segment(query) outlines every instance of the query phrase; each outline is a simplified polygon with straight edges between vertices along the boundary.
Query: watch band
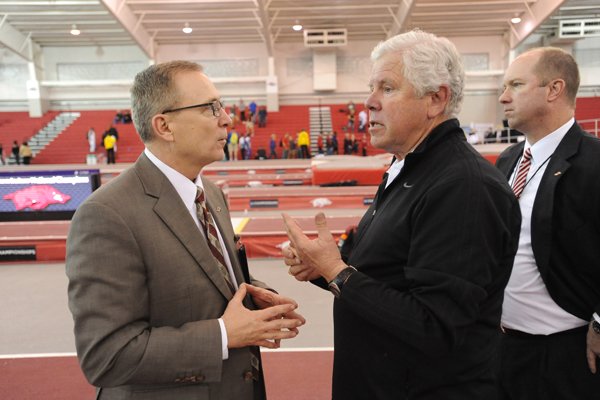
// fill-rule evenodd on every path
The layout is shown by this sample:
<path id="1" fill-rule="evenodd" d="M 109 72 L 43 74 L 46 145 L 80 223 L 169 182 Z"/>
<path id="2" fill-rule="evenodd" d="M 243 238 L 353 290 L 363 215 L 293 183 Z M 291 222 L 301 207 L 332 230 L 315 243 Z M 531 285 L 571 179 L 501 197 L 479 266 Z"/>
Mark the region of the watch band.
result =
<path id="1" fill-rule="evenodd" d="M 598 323 L 594 318 L 591 323 L 593 331 L 597 334 L 600 335 L 600 323 Z"/>
<path id="2" fill-rule="evenodd" d="M 333 293 L 336 298 L 340 297 L 343 286 L 352 274 L 357 271 L 355 267 L 349 266 L 342 270 L 333 280 L 329 282 L 328 286 L 329 290 Z"/>

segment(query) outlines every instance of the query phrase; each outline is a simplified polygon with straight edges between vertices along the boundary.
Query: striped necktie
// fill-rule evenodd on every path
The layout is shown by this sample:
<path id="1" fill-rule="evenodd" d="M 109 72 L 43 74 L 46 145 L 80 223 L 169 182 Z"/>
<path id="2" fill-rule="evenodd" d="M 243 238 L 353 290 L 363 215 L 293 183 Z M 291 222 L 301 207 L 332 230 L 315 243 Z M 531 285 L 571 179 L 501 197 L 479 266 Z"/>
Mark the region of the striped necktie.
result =
<path id="1" fill-rule="evenodd" d="M 236 291 L 232 283 L 229 273 L 227 269 L 222 247 L 219 241 L 217 231 L 210 213 L 206 205 L 204 193 L 202 189 L 198 187 L 196 199 L 196 209 L 198 218 L 206 236 L 208 246 L 216 261 L 221 273 L 232 293 Z"/>
<path id="2" fill-rule="evenodd" d="M 527 183 L 527 177 L 531 164 L 531 160 L 532 156 L 530 147 L 525 150 L 525 151 L 522 159 L 516 176 L 513 183 L 512 188 L 518 200 L 519 199 Z"/>

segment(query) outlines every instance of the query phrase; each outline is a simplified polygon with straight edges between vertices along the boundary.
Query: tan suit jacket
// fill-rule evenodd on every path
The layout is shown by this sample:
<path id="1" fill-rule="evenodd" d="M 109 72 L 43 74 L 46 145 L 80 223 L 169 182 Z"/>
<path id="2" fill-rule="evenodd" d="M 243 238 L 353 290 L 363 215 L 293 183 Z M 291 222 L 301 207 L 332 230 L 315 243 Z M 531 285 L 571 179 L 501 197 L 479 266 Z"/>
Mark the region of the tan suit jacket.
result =
<path id="1" fill-rule="evenodd" d="M 263 380 L 257 383 L 251 379 L 250 348 L 229 349 L 229 359 L 222 360 L 221 333 L 217 319 L 223 314 L 231 295 L 202 234 L 174 188 L 164 175 L 143 153 L 133 166 L 91 195 L 79 208 L 73 218 L 67 242 L 66 272 L 69 279 L 69 307 L 74 317 L 76 346 L 82 370 L 90 383 L 100 388 L 98 399 L 189 399 L 254 399 L 255 384 L 264 392 Z M 208 180 L 203 180 L 208 205 L 223 238 L 238 282 L 244 281 L 234 242 L 234 235 L 226 202 L 221 191 Z M 257 285 L 265 287 L 261 282 L 253 281 Z"/>

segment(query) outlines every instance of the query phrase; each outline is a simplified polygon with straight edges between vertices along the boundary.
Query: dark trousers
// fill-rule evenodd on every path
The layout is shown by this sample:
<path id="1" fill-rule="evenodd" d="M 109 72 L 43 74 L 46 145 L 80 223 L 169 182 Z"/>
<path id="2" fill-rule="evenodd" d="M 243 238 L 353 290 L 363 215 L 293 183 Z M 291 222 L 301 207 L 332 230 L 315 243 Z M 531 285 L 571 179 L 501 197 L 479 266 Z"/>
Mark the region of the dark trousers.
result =
<path id="1" fill-rule="evenodd" d="M 110 149 L 108 149 L 106 150 L 107 160 L 107 164 L 114 164 L 115 162 L 115 155 L 114 148 Z"/>
<path id="2" fill-rule="evenodd" d="M 512 331 L 503 334 L 499 354 L 500 400 L 580 400 L 600 398 L 600 373 L 592 374 L 588 367 L 586 357 L 586 338 L 588 325 L 551 335 L 530 335 Z"/>

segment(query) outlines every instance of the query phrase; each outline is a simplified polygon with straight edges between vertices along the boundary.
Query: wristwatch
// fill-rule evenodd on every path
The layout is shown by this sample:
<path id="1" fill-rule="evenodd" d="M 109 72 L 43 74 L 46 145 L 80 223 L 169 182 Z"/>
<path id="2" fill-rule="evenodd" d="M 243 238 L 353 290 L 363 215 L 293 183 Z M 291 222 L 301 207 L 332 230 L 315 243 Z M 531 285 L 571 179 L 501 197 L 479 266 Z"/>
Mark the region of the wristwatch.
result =
<path id="1" fill-rule="evenodd" d="M 353 266 L 349 266 L 342 270 L 333 280 L 328 283 L 328 288 L 334 295 L 337 299 L 341 296 L 341 291 L 344 285 L 348 279 L 353 273 L 357 271 Z"/>
<path id="2" fill-rule="evenodd" d="M 592 321 L 592 328 L 595 333 L 600 335 L 600 323 L 598 323 L 594 318 Z"/>

